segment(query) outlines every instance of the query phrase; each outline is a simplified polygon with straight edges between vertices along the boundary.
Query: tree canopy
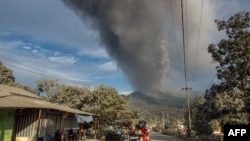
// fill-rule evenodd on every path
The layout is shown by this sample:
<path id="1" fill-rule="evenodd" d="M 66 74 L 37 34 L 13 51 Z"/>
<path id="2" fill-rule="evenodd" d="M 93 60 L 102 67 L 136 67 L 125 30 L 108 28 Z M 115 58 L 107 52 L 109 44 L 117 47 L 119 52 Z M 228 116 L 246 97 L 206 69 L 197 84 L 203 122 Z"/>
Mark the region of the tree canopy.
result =
<path id="1" fill-rule="evenodd" d="M 216 66 L 217 73 L 217 77 L 221 82 L 218 84 L 214 84 L 206 93 L 205 98 L 207 102 L 208 109 L 211 119 L 218 119 L 220 123 L 225 124 L 248 124 L 250 120 L 249 117 L 249 88 L 250 64 L 250 34 L 249 30 L 250 24 L 250 12 L 239 12 L 232 16 L 226 21 L 215 20 L 219 31 L 225 31 L 227 35 L 228 39 L 222 39 L 216 46 L 213 44 L 209 45 L 208 52 L 211 53 L 214 61 L 218 62 L 219 65 Z"/>
<path id="2" fill-rule="evenodd" d="M 98 86 L 91 90 L 90 87 L 82 87 L 70 86 L 62 84 L 59 84 L 57 80 L 38 80 L 37 83 L 36 91 L 45 99 L 51 102 L 69 106 L 69 107 L 74 108 L 93 113 L 100 115 L 100 125 L 103 126 L 109 122 L 115 121 L 117 120 L 121 120 L 125 122 L 132 122 L 139 117 L 138 112 L 132 108 L 128 106 L 128 100 L 126 97 L 119 95 L 118 91 L 114 88 L 103 85 Z"/>
<path id="3" fill-rule="evenodd" d="M 8 68 L 5 66 L 4 65 L 0 60 L 0 81 L 1 79 L 0 84 L 10 85 L 14 83 L 15 82 L 15 78 L 14 78 L 12 70 Z"/>
<path id="4" fill-rule="evenodd" d="M 216 67 L 218 83 L 214 83 L 205 93 L 204 100 L 200 99 L 195 99 L 192 104 L 193 124 L 194 129 L 199 133 L 212 133 L 213 129 L 219 126 L 223 126 L 225 124 L 250 124 L 250 84 L 249 86 L 250 75 L 250 12 L 238 12 L 230 17 L 228 20 L 215 20 L 217 27 L 218 31 L 225 31 L 226 35 L 226 38 L 221 40 L 217 45 L 211 43 L 208 47 L 208 52 L 211 54 L 213 61 L 217 63 Z M 209 128 L 205 128 L 206 125 Z M 204 127 L 202 129 L 199 127 Z"/>
<path id="5" fill-rule="evenodd" d="M 15 78 L 13 74 L 13 71 L 5 66 L 0 60 L 0 84 L 7 85 L 19 88 L 32 92 L 34 92 L 31 87 L 23 85 L 23 84 L 16 82 L 15 83 Z"/>

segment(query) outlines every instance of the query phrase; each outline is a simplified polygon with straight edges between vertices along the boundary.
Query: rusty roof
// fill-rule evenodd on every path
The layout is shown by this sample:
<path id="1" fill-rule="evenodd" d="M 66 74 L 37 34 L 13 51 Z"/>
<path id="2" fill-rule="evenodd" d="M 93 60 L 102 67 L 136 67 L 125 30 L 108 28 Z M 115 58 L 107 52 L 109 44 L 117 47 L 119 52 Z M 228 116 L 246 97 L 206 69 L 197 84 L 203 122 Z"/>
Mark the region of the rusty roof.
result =
<path id="1" fill-rule="evenodd" d="M 43 100 L 41 97 L 35 94 L 28 91 L 22 89 L 9 86 L 5 85 L 0 85 L 0 109 L 3 108 L 13 108 L 17 109 L 24 108 L 29 108 L 46 109 L 50 109 L 67 112 L 70 113 L 86 115 L 96 115 L 91 113 L 90 113 L 79 110 L 56 104 Z"/>

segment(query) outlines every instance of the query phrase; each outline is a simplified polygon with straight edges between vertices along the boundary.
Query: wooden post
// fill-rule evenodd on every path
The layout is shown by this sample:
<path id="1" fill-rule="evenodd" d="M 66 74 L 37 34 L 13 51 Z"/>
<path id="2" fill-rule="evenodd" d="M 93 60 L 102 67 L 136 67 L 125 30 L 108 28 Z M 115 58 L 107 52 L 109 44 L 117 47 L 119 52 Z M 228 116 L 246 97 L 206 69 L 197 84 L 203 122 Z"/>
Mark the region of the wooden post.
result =
<path id="1" fill-rule="evenodd" d="M 65 121 L 67 117 L 68 114 L 67 113 L 63 113 L 62 115 L 61 124 L 61 141 L 64 141 L 64 134 L 65 130 L 64 125 L 65 127 Z"/>
<path id="2" fill-rule="evenodd" d="M 37 141 L 39 133 L 40 123 L 41 114 L 42 110 L 40 108 L 39 110 L 38 117 L 36 123 L 37 121 L 36 126 L 36 135 L 35 136 Z"/>
<path id="3" fill-rule="evenodd" d="M 96 139 L 99 135 L 99 127 L 98 116 L 94 116 L 94 120 L 95 130 L 95 137 Z"/>

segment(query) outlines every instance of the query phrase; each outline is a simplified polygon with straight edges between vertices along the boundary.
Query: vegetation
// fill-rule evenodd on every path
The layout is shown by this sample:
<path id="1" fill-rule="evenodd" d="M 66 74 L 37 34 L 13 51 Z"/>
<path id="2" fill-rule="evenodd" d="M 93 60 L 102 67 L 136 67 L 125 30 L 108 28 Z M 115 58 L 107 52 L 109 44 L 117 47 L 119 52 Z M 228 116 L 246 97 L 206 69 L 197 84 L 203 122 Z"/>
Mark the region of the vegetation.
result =
<path id="1" fill-rule="evenodd" d="M 5 66 L 4 65 L 0 60 L 0 84 L 11 86 L 19 88 L 32 92 L 34 92 L 31 87 L 27 86 L 24 85 L 19 83 L 15 82 L 15 78 L 13 74 L 13 71 Z"/>
<path id="2" fill-rule="evenodd" d="M 209 118 L 204 109 L 205 99 L 203 97 L 199 96 L 196 96 L 192 102 L 190 109 L 191 109 L 191 116 L 192 126 L 192 130 L 196 131 L 200 134 L 201 133 L 211 134 L 213 132 L 212 128 L 210 128 L 209 122 Z"/>
<path id="3" fill-rule="evenodd" d="M 4 66 L 2 62 L 0 60 L 0 81 L 1 79 L 0 84 L 10 85 L 15 82 L 15 78 L 14 78 L 12 70 Z"/>
<path id="4" fill-rule="evenodd" d="M 0 84 L 2 84 L 20 88 L 27 90 L 31 92 L 36 93 L 42 97 L 45 100 L 62 105 L 92 113 L 98 114 L 100 117 L 99 122 L 100 128 L 105 128 L 109 122 L 115 121 L 119 120 L 125 123 L 134 124 L 139 118 L 139 110 L 133 108 L 128 105 L 128 98 L 125 96 L 119 95 L 118 91 L 114 88 L 103 85 L 98 86 L 91 90 L 90 87 L 83 87 L 69 86 L 64 84 L 60 84 L 57 80 L 38 80 L 35 90 L 33 90 L 29 87 L 23 85 L 19 83 L 15 82 L 15 78 L 13 74 L 12 70 L 4 66 L 4 65 L 0 60 Z"/>
<path id="5" fill-rule="evenodd" d="M 176 108 L 172 108 L 168 106 L 160 105 L 150 105 L 143 106 L 139 108 L 131 105 L 129 103 L 130 100 L 128 96 L 119 95 L 117 89 L 103 85 L 95 87 L 92 91 L 91 88 L 82 86 L 83 87 L 69 86 L 64 84 L 60 84 L 57 80 L 38 80 L 35 90 L 31 90 L 31 88 L 20 84 L 15 82 L 15 78 L 11 69 L 9 69 L 0 62 L 0 68 L 1 76 L 0 83 L 6 85 L 13 86 L 27 90 L 37 94 L 45 100 L 62 105 L 92 113 L 100 114 L 100 126 L 103 130 L 107 124 L 107 123 L 118 120 L 127 123 L 136 124 L 138 120 L 142 118 L 147 120 L 149 124 L 150 123 L 156 125 L 160 130 L 162 127 L 162 112 L 167 110 L 171 118 L 165 120 L 167 121 L 171 121 L 171 123 L 175 123 L 175 118 L 180 117 L 181 115 Z M 169 124 L 169 127 L 175 125 Z M 147 99 L 150 101 L 153 99 Z M 174 110 L 176 112 L 170 112 Z"/>
<path id="6" fill-rule="evenodd" d="M 217 77 L 220 82 L 217 84 L 213 84 L 209 90 L 207 90 L 204 99 L 198 99 L 194 101 L 192 105 L 193 124 L 194 129 L 201 133 L 211 133 L 212 129 L 225 124 L 250 124 L 250 111 L 249 113 L 250 105 L 249 106 L 250 98 L 250 87 L 249 83 L 250 69 L 250 34 L 249 30 L 250 26 L 250 12 L 239 12 L 232 16 L 226 21 L 215 20 L 219 31 L 225 31 L 228 38 L 226 39 L 222 39 L 217 45 L 211 44 L 208 48 L 208 52 L 211 53 L 213 60 L 219 64 L 216 67 L 217 73 Z M 203 126 L 208 127 L 202 129 Z"/>
<path id="7" fill-rule="evenodd" d="M 117 120 L 132 124 L 133 125 L 137 123 L 139 119 L 146 119 L 150 125 L 154 125 L 155 129 L 159 130 L 163 128 L 163 123 L 162 118 L 165 117 L 166 128 L 171 129 L 176 128 L 176 123 L 178 119 L 182 119 L 183 109 L 183 104 L 179 105 L 181 103 L 185 100 L 181 98 L 179 99 L 172 96 L 163 94 L 161 98 L 157 99 L 151 97 L 145 98 L 146 96 L 142 98 L 141 95 L 137 96 L 135 95 L 131 97 L 129 96 L 119 95 L 118 91 L 114 88 L 103 85 L 101 85 L 91 89 L 90 87 L 83 86 L 79 87 L 73 86 L 69 86 L 64 84 L 60 84 L 57 80 L 37 80 L 35 91 L 28 87 L 15 82 L 15 78 L 13 75 L 12 70 L 7 68 L 1 62 L 0 67 L 1 77 L 0 81 L 2 85 L 3 84 L 17 87 L 25 89 L 37 94 L 45 100 L 62 105 L 92 113 L 100 114 L 100 127 L 102 131 L 108 123 Z M 137 103 L 137 105 L 139 100 L 139 105 L 136 106 L 130 103 L 132 101 Z M 146 103 L 142 104 L 144 100 Z M 176 103 L 177 105 L 173 104 Z"/>
<path id="8" fill-rule="evenodd" d="M 70 107 L 89 112 L 97 114 L 101 117 L 99 121 L 101 128 L 105 128 L 106 124 L 110 122 L 119 120 L 124 122 L 133 123 L 139 118 L 139 112 L 130 107 L 129 107 L 127 98 L 123 96 L 119 95 L 118 91 L 114 88 L 102 85 L 95 87 L 93 91 L 88 87 L 79 87 L 63 85 L 59 84 L 57 80 L 37 80 L 37 86 L 36 90 L 44 99 L 54 103 L 58 103 L 62 105 L 66 105 Z"/>

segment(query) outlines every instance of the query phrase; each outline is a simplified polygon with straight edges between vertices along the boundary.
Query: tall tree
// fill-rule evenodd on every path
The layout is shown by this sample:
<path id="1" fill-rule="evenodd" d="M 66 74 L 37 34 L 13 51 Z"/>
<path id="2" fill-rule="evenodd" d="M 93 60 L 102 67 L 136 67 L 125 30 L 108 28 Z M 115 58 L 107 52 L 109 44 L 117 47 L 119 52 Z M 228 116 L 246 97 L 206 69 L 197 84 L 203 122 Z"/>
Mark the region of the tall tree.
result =
<path id="1" fill-rule="evenodd" d="M 250 12 L 239 12 L 234 15 L 230 17 L 227 21 L 221 20 L 215 20 L 217 27 L 219 31 L 225 31 L 227 35 L 228 39 L 222 39 L 217 45 L 211 44 L 208 48 L 208 52 L 211 53 L 213 60 L 219 64 L 216 67 L 217 73 L 217 77 L 220 81 L 220 83 L 212 85 L 210 89 L 206 91 L 205 100 L 206 98 L 205 106 L 211 120 L 215 119 L 221 124 L 246 124 L 250 123 L 250 114 L 249 110 L 250 106 L 249 104 L 250 98 L 249 80 L 250 72 L 250 34 L 249 30 L 250 24 Z"/>
<path id="2" fill-rule="evenodd" d="M 57 80 L 48 80 L 44 79 L 46 80 L 39 80 L 35 83 L 37 83 L 36 92 L 46 100 L 47 100 L 53 103 L 57 103 L 63 105 L 67 105 L 68 107 L 75 108 L 81 110 L 88 111 L 92 108 L 94 104 L 93 104 L 95 100 L 93 98 L 92 93 L 89 87 L 85 87 L 69 86 L 64 84 L 60 84 Z"/>
<path id="3" fill-rule="evenodd" d="M 0 84 L 2 84 L 9 85 L 14 83 L 15 82 L 15 78 L 14 78 L 12 70 L 8 68 L 5 66 L 4 65 L 0 60 Z"/>
<path id="4" fill-rule="evenodd" d="M 97 87 L 96 87 L 94 91 L 93 92 L 93 96 L 96 101 L 97 106 L 95 110 L 99 113 L 102 118 L 101 117 L 100 123 L 104 125 L 105 124 L 108 122 L 117 120 L 121 120 L 125 122 L 132 122 L 139 116 L 136 111 L 129 107 L 127 98 L 120 95 L 119 95 L 118 91 L 114 88 L 105 86 L 106 85 L 102 85 Z"/>
<path id="5" fill-rule="evenodd" d="M 55 102 L 56 96 L 61 94 L 60 91 L 61 93 L 60 85 L 57 80 L 49 80 L 43 79 L 45 80 L 38 80 L 36 83 L 36 87 L 35 89 L 38 94 L 39 95 L 45 99 L 46 100 L 53 102 Z"/>
<path id="6" fill-rule="evenodd" d="M 0 84 L 7 85 L 23 89 L 31 92 L 34 93 L 34 92 L 31 87 L 27 86 L 17 82 L 15 82 L 15 78 L 13 74 L 13 71 L 5 66 L 0 60 Z"/>
<path id="7" fill-rule="evenodd" d="M 69 107 L 79 109 L 85 111 L 90 111 L 92 108 L 94 104 L 93 100 L 92 93 L 89 87 L 81 87 L 71 86 L 63 85 L 61 86 L 63 95 L 57 97 L 61 102 L 59 103 L 63 103 L 69 106 Z"/>

